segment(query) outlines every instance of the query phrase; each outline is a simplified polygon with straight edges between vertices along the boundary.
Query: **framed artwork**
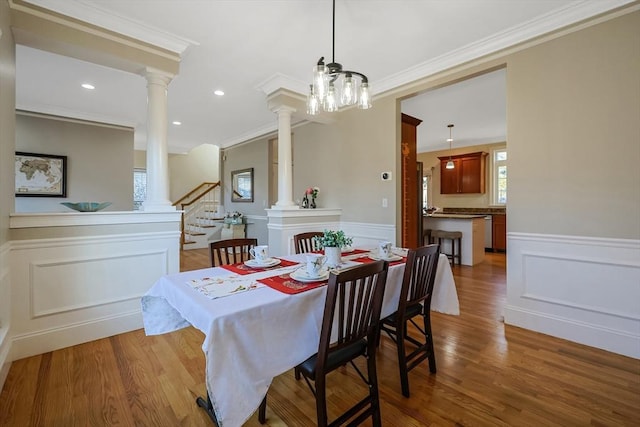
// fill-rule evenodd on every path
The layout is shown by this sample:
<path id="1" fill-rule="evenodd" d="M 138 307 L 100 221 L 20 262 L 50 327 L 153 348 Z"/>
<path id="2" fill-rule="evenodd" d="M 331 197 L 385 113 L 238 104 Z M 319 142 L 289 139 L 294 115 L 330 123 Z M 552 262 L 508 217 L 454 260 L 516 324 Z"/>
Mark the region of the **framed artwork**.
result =
<path id="1" fill-rule="evenodd" d="M 66 197 L 66 169 L 67 157 L 54 155 L 19 152 L 15 152 L 15 195 L 18 197 Z"/>
<path id="2" fill-rule="evenodd" d="M 253 202 L 254 198 L 253 191 L 253 168 L 246 169 L 238 170 L 231 172 L 232 189 L 231 202 Z"/>

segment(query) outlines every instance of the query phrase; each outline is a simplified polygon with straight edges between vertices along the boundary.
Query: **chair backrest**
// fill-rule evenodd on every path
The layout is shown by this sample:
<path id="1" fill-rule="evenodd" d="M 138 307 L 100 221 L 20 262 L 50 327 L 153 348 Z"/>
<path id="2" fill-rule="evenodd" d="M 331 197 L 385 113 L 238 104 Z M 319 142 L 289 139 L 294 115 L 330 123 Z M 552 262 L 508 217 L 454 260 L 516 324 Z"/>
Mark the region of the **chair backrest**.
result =
<path id="1" fill-rule="evenodd" d="M 323 235 L 323 232 L 306 232 L 297 234 L 293 236 L 294 240 L 295 252 L 297 254 L 312 252 L 318 250 L 320 250 L 315 241 L 314 237 Z"/>
<path id="2" fill-rule="evenodd" d="M 323 372 L 329 353 L 336 351 L 360 340 L 367 338 L 371 350 L 375 349 L 378 328 L 388 269 L 388 261 L 378 261 L 373 263 L 364 264 L 336 273 L 332 272 L 329 279 L 318 352 L 316 371 Z"/>
<path id="3" fill-rule="evenodd" d="M 408 251 L 398 308 L 398 313 L 404 313 L 406 307 L 421 303 L 423 304 L 425 310 L 430 310 L 431 298 L 433 291 L 439 255 L 439 245 L 434 244 L 412 249 Z"/>
<path id="4" fill-rule="evenodd" d="M 209 246 L 210 250 L 210 256 L 211 266 L 235 264 L 246 260 L 250 258 L 249 251 L 251 248 L 257 246 L 257 238 L 238 238 L 236 239 L 228 239 L 211 242 Z"/>

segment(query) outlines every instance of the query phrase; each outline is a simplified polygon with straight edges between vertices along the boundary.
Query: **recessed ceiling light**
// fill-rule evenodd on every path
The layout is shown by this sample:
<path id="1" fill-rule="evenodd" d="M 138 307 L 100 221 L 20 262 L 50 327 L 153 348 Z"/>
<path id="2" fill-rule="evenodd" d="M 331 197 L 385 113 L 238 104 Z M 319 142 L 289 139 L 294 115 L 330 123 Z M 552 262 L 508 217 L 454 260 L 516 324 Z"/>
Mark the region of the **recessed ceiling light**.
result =
<path id="1" fill-rule="evenodd" d="M 224 91 L 220 90 L 216 90 L 215 89 L 214 94 L 218 96 L 222 96 L 224 95 Z"/>
<path id="2" fill-rule="evenodd" d="M 179 121 L 173 121 L 172 123 L 177 126 L 181 125 L 182 123 Z"/>
<path id="3" fill-rule="evenodd" d="M 91 90 L 96 89 L 94 88 L 96 87 L 91 84 L 87 83 L 83 83 L 81 86 L 86 89 Z"/>

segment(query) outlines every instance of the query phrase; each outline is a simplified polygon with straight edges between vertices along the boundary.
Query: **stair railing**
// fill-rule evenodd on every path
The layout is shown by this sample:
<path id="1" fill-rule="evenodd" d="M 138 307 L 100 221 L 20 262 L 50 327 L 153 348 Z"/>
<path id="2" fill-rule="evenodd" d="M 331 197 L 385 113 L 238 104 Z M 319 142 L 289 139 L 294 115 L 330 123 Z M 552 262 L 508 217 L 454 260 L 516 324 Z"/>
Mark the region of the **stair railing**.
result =
<path id="1" fill-rule="evenodd" d="M 209 225 L 213 218 L 210 217 L 210 212 L 216 212 L 220 203 L 220 192 L 221 186 L 220 182 L 203 182 L 178 200 L 172 204 L 183 211 L 181 222 L 181 250 L 187 241 L 186 235 L 195 232 L 198 228 L 205 225 Z"/>

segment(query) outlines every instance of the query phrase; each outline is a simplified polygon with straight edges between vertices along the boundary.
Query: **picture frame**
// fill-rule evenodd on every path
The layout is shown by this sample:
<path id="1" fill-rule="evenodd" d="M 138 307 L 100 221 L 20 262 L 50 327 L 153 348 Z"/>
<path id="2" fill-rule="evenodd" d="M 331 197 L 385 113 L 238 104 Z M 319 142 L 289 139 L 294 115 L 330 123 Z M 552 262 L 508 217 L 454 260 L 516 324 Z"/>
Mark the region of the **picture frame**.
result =
<path id="1" fill-rule="evenodd" d="M 254 184 L 253 173 L 253 168 L 249 168 L 245 169 L 237 170 L 231 172 L 231 180 L 232 184 L 231 189 L 231 202 L 253 202 L 254 198 L 253 191 Z"/>
<path id="2" fill-rule="evenodd" d="M 67 156 L 22 152 L 15 152 L 15 197 L 57 197 L 66 198 L 66 192 Z"/>

